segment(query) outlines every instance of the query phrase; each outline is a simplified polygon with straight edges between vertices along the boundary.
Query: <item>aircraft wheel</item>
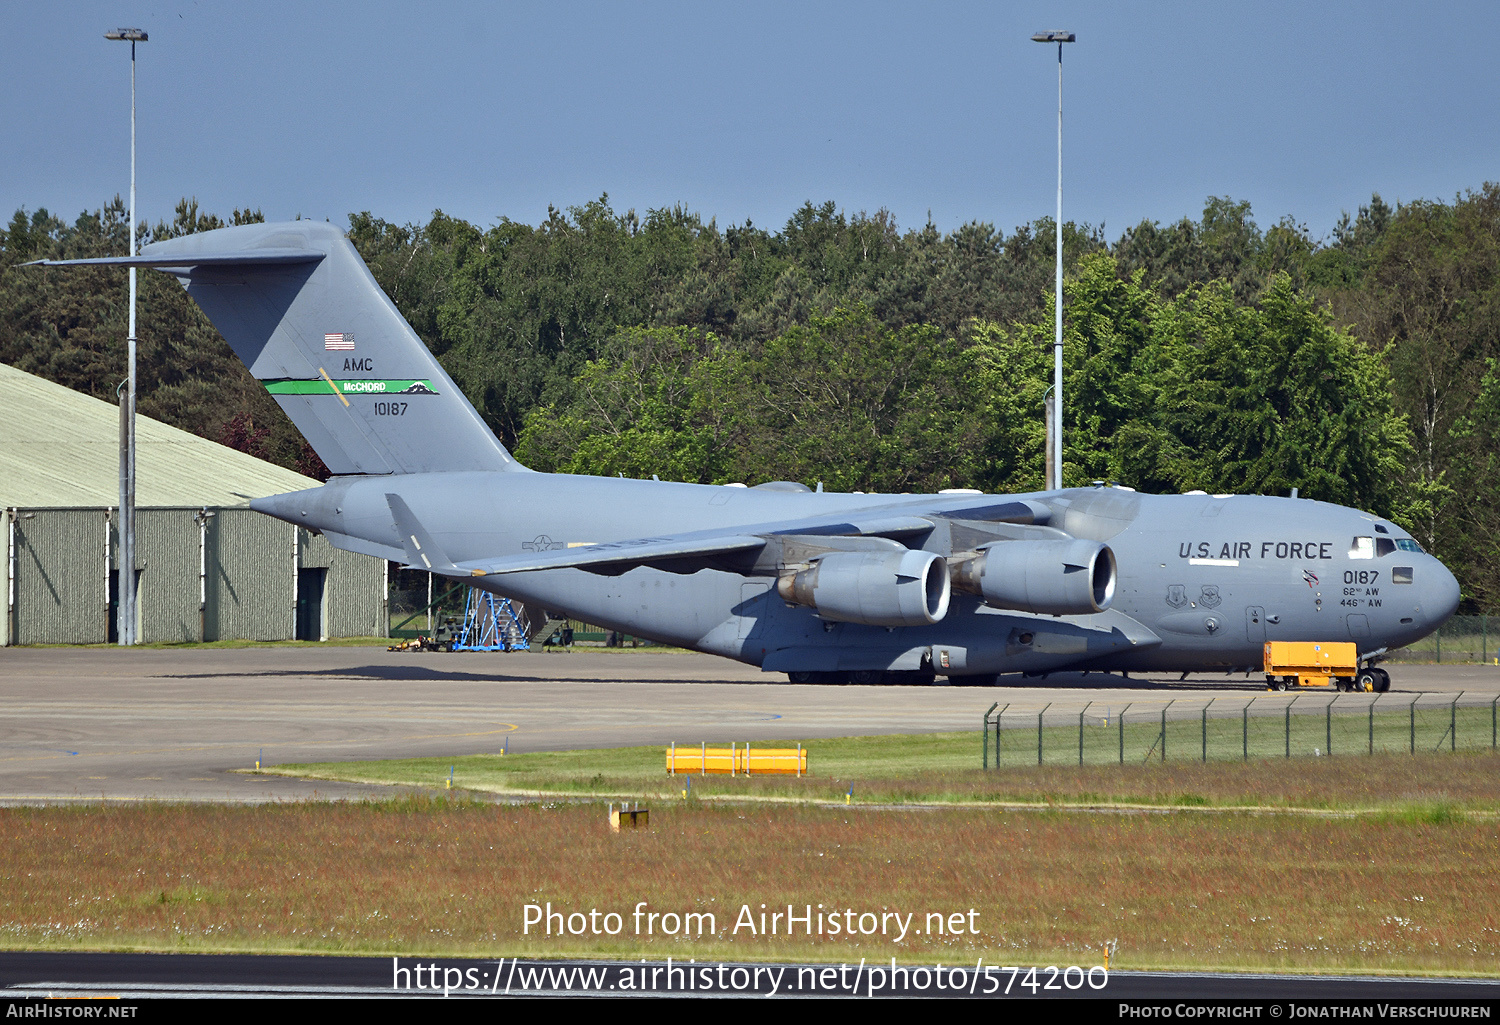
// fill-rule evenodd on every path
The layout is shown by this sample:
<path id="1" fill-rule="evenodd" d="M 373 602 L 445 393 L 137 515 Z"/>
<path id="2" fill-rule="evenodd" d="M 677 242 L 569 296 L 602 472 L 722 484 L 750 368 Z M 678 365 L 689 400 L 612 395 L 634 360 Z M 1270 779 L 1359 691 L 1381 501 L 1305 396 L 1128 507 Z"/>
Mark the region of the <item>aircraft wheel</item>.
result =
<path id="1" fill-rule="evenodd" d="M 1389 691 L 1390 687 L 1390 676 L 1388 672 L 1382 668 L 1376 668 L 1372 670 L 1378 677 L 1378 682 L 1376 688 L 1377 692 L 1384 693 Z"/>
<path id="2" fill-rule="evenodd" d="M 999 682 L 998 676 L 994 674 L 979 674 L 977 675 L 949 675 L 948 680 L 951 685 L 956 686 L 996 686 Z"/>
<path id="3" fill-rule="evenodd" d="M 852 684 L 859 685 L 878 685 L 885 682 L 885 675 L 883 671 L 866 670 L 849 672 L 849 679 Z"/>
<path id="4" fill-rule="evenodd" d="M 1379 690 L 1379 678 L 1375 670 L 1365 669 L 1360 672 L 1356 678 L 1355 690 L 1363 692 L 1374 692 Z"/>
<path id="5" fill-rule="evenodd" d="M 848 674 L 836 672 L 800 671 L 787 673 L 790 682 L 797 684 L 842 685 L 850 682 Z"/>

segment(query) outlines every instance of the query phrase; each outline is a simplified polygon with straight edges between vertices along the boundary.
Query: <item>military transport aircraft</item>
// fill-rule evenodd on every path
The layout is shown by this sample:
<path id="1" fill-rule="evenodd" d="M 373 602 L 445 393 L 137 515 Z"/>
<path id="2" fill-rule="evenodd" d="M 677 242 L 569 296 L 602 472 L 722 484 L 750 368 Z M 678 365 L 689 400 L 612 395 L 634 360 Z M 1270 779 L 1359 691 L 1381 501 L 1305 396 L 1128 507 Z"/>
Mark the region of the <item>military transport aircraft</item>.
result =
<path id="1" fill-rule="evenodd" d="M 793 482 L 721 486 L 538 473 L 521 466 L 504 448 L 377 284 L 351 243 L 333 225 L 301 221 L 231 227 L 151 244 L 135 257 L 42 263 L 154 266 L 175 275 L 335 474 L 319 488 L 256 499 L 251 508 L 321 533 L 340 548 L 396 561 L 609 628 L 787 673 L 794 682 L 898 682 L 948 677 L 954 682 L 995 682 L 997 674 L 1087 670 L 1249 671 L 1261 665 L 1266 640 L 1355 641 L 1365 668 L 1360 685 L 1385 690 L 1390 677 L 1373 664 L 1383 653 L 1437 630 L 1460 600 L 1456 578 L 1395 523 L 1352 509 L 1296 498 L 1201 494 L 1156 496 L 1105 486 L 1002 496 L 973 494 L 903 495 L 824 493 Z"/>

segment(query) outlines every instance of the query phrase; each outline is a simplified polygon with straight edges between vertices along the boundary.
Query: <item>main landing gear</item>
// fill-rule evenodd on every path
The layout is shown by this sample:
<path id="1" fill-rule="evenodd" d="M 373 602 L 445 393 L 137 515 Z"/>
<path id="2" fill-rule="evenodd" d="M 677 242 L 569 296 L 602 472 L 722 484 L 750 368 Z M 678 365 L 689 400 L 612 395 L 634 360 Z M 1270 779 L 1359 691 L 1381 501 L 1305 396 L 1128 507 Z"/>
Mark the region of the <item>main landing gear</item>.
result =
<path id="1" fill-rule="evenodd" d="M 795 684 L 852 685 L 932 685 L 936 675 L 929 670 L 898 671 L 859 670 L 844 672 L 791 671 L 787 673 L 790 682 Z"/>

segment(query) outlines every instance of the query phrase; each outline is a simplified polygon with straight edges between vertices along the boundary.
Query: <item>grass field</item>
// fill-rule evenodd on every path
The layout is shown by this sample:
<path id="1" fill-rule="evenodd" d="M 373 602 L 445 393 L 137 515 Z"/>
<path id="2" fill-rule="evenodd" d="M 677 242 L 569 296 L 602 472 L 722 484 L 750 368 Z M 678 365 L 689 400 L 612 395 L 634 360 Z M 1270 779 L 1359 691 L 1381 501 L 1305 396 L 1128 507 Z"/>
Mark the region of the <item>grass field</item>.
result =
<path id="1" fill-rule="evenodd" d="M 280 765 L 267 771 L 307 778 L 443 787 L 451 772 L 456 788 L 542 799 L 561 796 L 608 799 L 681 800 L 685 788 L 694 800 L 755 799 L 779 802 L 844 803 L 852 789 L 852 804 L 972 804 L 981 803 L 1120 805 L 1165 807 L 1259 807 L 1426 814 L 1450 808 L 1471 812 L 1500 812 L 1500 756 L 1488 750 L 1323 758 L 1274 758 L 1200 763 L 1194 759 L 1076 765 L 1076 726 L 1072 761 L 1038 766 L 1032 762 L 981 772 L 979 732 L 826 739 L 808 742 L 810 776 L 667 776 L 662 746 L 360 762 Z"/>
<path id="2" fill-rule="evenodd" d="M 1098 963 L 1103 942 L 1119 941 L 1112 966 L 1361 972 L 1493 973 L 1500 946 L 1500 886 L 1496 824 L 1452 812 L 1338 819 L 1293 814 L 1102 814 L 1000 811 L 880 812 L 863 809 L 657 803 L 649 829 L 610 834 L 601 805 L 502 805 L 422 798 L 377 804 L 300 804 L 260 807 L 159 806 L 0 809 L 0 831 L 7 853 L 0 875 L 0 945 L 15 948 L 292 951 L 429 954 L 847 960 L 859 958 L 1086 966 Z M 862 914 L 912 914 L 915 930 L 959 914 L 960 933 L 893 935 L 760 935 L 739 928 L 742 906 L 758 921 L 761 904 Z M 622 916 L 619 937 L 523 935 L 526 905 Z M 641 900 L 657 912 L 713 914 L 702 935 L 634 935 L 631 912 Z"/>

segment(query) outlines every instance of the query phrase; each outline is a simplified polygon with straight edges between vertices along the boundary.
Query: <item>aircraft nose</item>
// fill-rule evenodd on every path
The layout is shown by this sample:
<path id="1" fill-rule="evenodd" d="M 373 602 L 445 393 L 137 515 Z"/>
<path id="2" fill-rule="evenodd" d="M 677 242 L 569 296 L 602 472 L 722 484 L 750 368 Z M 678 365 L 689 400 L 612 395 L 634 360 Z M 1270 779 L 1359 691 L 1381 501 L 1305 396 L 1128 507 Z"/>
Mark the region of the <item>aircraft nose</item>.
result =
<path id="1" fill-rule="evenodd" d="M 1440 562 L 1434 559 L 1434 571 L 1425 575 L 1428 581 L 1423 598 L 1423 609 L 1430 624 L 1435 627 L 1448 620 L 1457 609 L 1460 599 L 1460 588 L 1455 576 Z"/>

